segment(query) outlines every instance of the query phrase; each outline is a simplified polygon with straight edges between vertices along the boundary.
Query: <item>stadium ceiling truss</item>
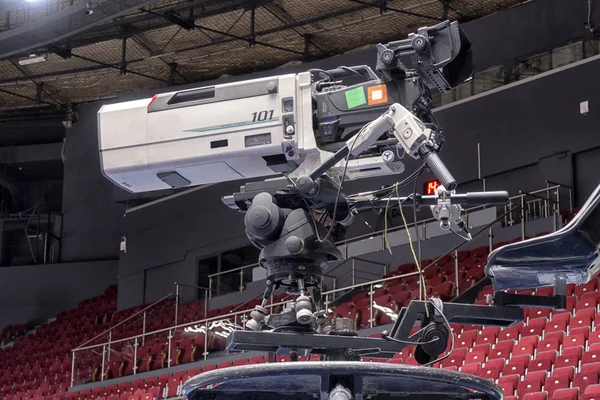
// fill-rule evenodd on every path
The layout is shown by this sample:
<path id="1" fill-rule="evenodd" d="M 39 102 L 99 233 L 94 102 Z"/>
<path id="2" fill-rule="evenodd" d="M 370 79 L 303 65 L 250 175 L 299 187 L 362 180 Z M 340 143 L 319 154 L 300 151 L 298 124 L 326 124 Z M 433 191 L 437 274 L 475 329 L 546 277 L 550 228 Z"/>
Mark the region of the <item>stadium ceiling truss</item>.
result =
<path id="1" fill-rule="evenodd" d="M 292 63 L 314 60 L 371 46 L 377 43 L 402 38 L 420 26 L 429 25 L 449 18 L 464 22 L 522 3 L 516 0 L 189 0 L 40 0 L 33 2 L 18 0 L 0 0 L 0 109 L 40 107 L 65 107 L 70 104 L 113 97 L 121 94 L 180 84 L 198 82 L 229 74 L 238 74 L 268 69 Z M 22 65 L 24 60 L 31 61 L 36 58 L 43 61 Z"/>

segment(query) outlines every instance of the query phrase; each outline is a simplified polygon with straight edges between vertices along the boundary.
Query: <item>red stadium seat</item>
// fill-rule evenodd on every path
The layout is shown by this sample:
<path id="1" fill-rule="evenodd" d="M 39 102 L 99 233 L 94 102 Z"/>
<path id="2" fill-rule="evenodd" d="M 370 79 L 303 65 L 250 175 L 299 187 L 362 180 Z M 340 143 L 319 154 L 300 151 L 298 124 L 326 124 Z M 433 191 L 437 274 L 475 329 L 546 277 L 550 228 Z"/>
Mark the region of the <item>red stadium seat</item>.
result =
<path id="1" fill-rule="evenodd" d="M 547 400 L 548 398 L 548 393 L 546 392 L 540 392 L 538 393 L 529 393 L 525 395 L 522 399 L 525 400 Z"/>
<path id="2" fill-rule="evenodd" d="M 577 313 L 582 310 L 587 309 L 593 309 L 597 308 L 598 303 L 599 299 L 598 293 L 594 292 L 596 293 L 588 293 L 583 296 L 577 303 L 575 309 L 576 313 Z"/>
<path id="3" fill-rule="evenodd" d="M 555 364 L 555 368 L 570 366 L 577 368 L 579 364 L 580 359 L 582 358 L 583 350 L 583 346 L 576 346 L 572 347 L 568 347 L 563 349 L 560 356 L 556 360 Z"/>
<path id="4" fill-rule="evenodd" d="M 512 347 L 510 348 L 506 347 L 504 348 L 496 348 L 490 351 L 490 353 L 488 356 L 488 360 L 491 359 L 506 359 L 510 358 L 510 355 L 512 351 Z"/>
<path id="5" fill-rule="evenodd" d="M 498 328 L 490 328 L 488 327 L 483 330 L 480 335 L 478 335 L 475 341 L 476 344 L 488 344 L 486 343 L 492 344 L 492 345 L 496 343 L 500 329 Z"/>
<path id="6" fill-rule="evenodd" d="M 580 389 L 580 393 L 584 393 L 585 389 L 590 385 L 595 384 L 599 382 L 600 374 L 600 363 L 597 363 L 597 369 L 594 364 L 583 365 L 580 371 L 575 376 L 573 380 L 572 387 L 577 387 Z"/>
<path id="7" fill-rule="evenodd" d="M 455 349 L 449 357 L 441 363 L 443 368 L 451 366 L 455 366 L 458 367 L 462 366 L 466 357 L 467 353 L 467 349 Z"/>
<path id="8" fill-rule="evenodd" d="M 527 364 L 522 358 L 517 360 L 511 359 L 504 367 L 502 373 L 502 375 L 517 375 L 521 376 L 524 375 L 527 368 Z"/>
<path id="9" fill-rule="evenodd" d="M 475 363 L 464 364 L 461 368 L 460 366 L 460 372 L 461 372 L 473 375 L 478 375 L 481 368 L 481 363 L 477 362 L 473 362 Z"/>
<path id="10" fill-rule="evenodd" d="M 464 362 L 465 364 L 474 363 L 485 363 L 486 359 L 486 355 L 485 352 L 481 351 L 474 351 L 467 354 L 465 359 Z"/>
<path id="11" fill-rule="evenodd" d="M 586 341 L 585 336 L 582 334 L 577 334 L 575 335 L 570 335 L 566 336 L 563 342 L 563 349 L 570 347 L 581 347 L 585 345 Z"/>
<path id="12" fill-rule="evenodd" d="M 600 400 L 600 384 L 594 384 L 596 385 L 591 385 L 586 388 L 583 396 L 582 399 L 587 400 Z"/>
<path id="13" fill-rule="evenodd" d="M 567 329 L 568 323 L 570 319 L 570 315 L 570 314 L 566 313 L 560 315 L 567 315 L 569 318 L 563 318 L 557 319 L 553 316 L 552 320 L 548 323 L 546 325 L 545 330 L 546 336 L 548 333 L 555 332 L 565 332 Z"/>
<path id="14" fill-rule="evenodd" d="M 547 379 L 547 381 L 543 389 L 548 392 L 550 399 L 553 399 L 554 392 L 559 389 L 566 389 L 570 387 L 571 381 L 568 376 L 555 376 L 553 375 Z"/>
<path id="15" fill-rule="evenodd" d="M 584 353 L 581 360 L 582 365 L 585 364 L 600 362 L 600 343 L 595 343 L 590 345 L 588 350 L 584 352 Z M 590 337 L 590 341 L 591 343 L 591 339 Z"/>
<path id="16" fill-rule="evenodd" d="M 532 356 L 534 353 L 535 349 L 535 345 L 532 343 L 527 343 L 523 344 L 521 341 L 519 344 L 515 346 L 512 353 L 513 357 L 518 356 L 525 355 Z"/>
<path id="17" fill-rule="evenodd" d="M 519 338 L 521 330 L 523 325 L 521 324 L 520 324 L 510 328 L 505 328 L 501 330 L 498 337 L 498 341 L 512 340 L 516 340 Z"/>
<path id="18" fill-rule="evenodd" d="M 553 397 L 550 398 L 553 400 L 578 400 L 579 396 L 579 389 L 577 388 L 569 388 L 565 389 L 559 389 L 554 392 Z"/>
<path id="19" fill-rule="evenodd" d="M 546 377 L 546 373 L 543 371 L 537 371 L 539 372 L 528 373 L 518 385 L 517 388 L 517 396 L 520 398 L 526 395 L 526 394 L 540 392 L 545 383 Z"/>
<path id="20" fill-rule="evenodd" d="M 519 382 L 519 375 L 505 375 L 499 378 L 497 383 L 503 390 L 505 396 L 512 396 L 514 393 L 517 386 Z"/>
<path id="21" fill-rule="evenodd" d="M 597 280 L 593 280 L 588 283 L 579 285 L 575 288 L 574 293 L 575 296 L 580 299 L 587 293 L 593 293 L 596 289 L 596 284 Z"/>
<path id="22" fill-rule="evenodd" d="M 526 313 L 526 316 L 529 320 L 537 318 L 543 317 L 547 319 L 550 319 L 551 312 L 550 309 L 540 308 L 534 308 L 530 309 L 525 309 Z"/>

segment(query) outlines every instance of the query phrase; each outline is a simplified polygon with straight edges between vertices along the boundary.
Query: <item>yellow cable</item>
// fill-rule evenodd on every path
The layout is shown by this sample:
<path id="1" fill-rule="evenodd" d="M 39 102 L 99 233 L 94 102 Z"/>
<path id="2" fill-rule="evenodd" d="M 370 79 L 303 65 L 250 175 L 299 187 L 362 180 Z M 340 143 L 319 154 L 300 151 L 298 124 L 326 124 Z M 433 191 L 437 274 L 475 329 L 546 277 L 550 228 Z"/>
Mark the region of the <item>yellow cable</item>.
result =
<path id="1" fill-rule="evenodd" d="M 420 283 L 422 286 L 422 296 L 421 300 L 424 300 L 426 293 L 426 287 L 422 271 L 415 251 L 413 246 L 412 239 L 405 216 L 404 217 L 403 208 L 399 196 L 398 187 L 396 183 L 395 189 L 398 200 L 399 207 L 401 215 L 408 238 L 411 251 L 420 276 Z M 427 317 L 429 317 L 428 306 L 425 307 Z M 415 229 L 418 229 L 416 224 L 415 220 Z"/>

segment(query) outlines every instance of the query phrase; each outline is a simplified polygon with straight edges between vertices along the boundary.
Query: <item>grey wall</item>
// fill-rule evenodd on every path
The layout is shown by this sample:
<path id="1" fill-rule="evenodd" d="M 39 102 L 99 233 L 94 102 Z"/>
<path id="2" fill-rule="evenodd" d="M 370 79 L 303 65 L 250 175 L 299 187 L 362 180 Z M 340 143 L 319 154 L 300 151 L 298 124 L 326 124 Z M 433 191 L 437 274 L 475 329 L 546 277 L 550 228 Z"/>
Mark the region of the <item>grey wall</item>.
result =
<path id="1" fill-rule="evenodd" d="M 237 189 L 239 182 L 217 185 L 124 215 L 125 206 L 113 203 L 115 188 L 100 175 L 97 144 L 96 113 L 101 104 L 97 102 L 79 107 L 80 122 L 67 132 L 64 192 L 65 229 L 63 235 L 63 260 L 70 261 L 119 258 L 120 308 L 155 300 L 172 291 L 174 276 L 193 284 L 197 282 L 197 260 L 223 250 L 246 245 L 242 227 L 242 216 L 222 206 L 219 198 Z M 572 184 L 572 154 L 599 145 L 600 137 L 594 133 L 599 120 L 593 106 L 600 101 L 598 65 L 596 61 L 536 80 L 437 110 L 436 114 L 448 138 L 443 157 L 465 190 L 479 190 L 482 184 L 477 179 L 477 142 L 481 143 L 482 169 L 488 189 L 529 190 L 540 188 L 547 179 Z M 587 1 L 538 0 L 463 25 L 473 44 L 477 69 L 481 70 L 530 53 L 559 45 L 585 34 L 583 26 L 587 10 Z M 365 50 L 315 62 L 242 76 L 225 77 L 218 83 L 305 70 L 311 67 L 329 68 L 341 65 L 374 64 L 373 50 Z M 395 182 L 393 177 L 347 184 L 348 191 L 364 190 Z M 579 101 L 589 99 L 592 112 L 586 116 L 578 115 Z M 122 96 L 114 101 L 124 101 L 154 95 L 155 91 Z M 369 226 L 359 222 L 352 227 L 351 235 L 368 232 Z M 127 253 L 119 253 L 118 247 L 121 236 L 127 236 Z M 595 6 L 593 16 L 596 25 L 600 25 L 599 8 Z M 182 87 L 162 89 L 158 92 L 200 86 L 193 84 Z M 117 191 L 119 199 L 128 197 Z M 376 217 L 366 216 L 371 224 Z M 409 163 L 409 171 L 415 164 Z"/>
<path id="2" fill-rule="evenodd" d="M 53 264 L 0 268 L 0 329 L 7 325 L 25 323 L 29 321 L 42 321 L 55 316 L 62 311 L 76 307 L 82 300 L 102 294 L 107 287 L 117 282 L 118 265 L 117 261 L 100 261 L 98 262 Z"/>

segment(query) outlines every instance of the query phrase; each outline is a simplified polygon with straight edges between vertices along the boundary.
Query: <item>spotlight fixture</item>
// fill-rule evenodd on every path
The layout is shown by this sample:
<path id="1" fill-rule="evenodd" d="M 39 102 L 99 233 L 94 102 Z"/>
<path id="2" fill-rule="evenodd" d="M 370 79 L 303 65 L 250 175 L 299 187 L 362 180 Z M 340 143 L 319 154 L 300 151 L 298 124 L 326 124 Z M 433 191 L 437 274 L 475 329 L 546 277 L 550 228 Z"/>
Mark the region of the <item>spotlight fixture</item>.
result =
<path id="1" fill-rule="evenodd" d="M 38 56 L 37 54 L 30 54 L 28 58 L 21 60 L 18 61 L 19 64 L 23 66 L 42 62 L 46 61 L 47 57 L 47 55 L 46 54 Z"/>

